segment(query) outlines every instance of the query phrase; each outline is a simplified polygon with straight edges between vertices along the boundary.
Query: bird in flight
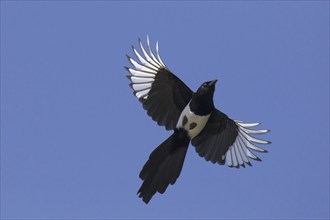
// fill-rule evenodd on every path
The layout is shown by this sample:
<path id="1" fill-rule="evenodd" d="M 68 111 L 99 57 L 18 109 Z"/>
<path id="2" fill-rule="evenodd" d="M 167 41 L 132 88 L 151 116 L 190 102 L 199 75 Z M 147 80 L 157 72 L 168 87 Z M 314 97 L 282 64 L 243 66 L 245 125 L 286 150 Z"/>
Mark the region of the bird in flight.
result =
<path id="1" fill-rule="evenodd" d="M 134 91 L 134 94 L 139 100 L 149 116 L 160 125 L 165 127 L 168 130 L 173 130 L 172 135 L 157 147 L 150 155 L 148 160 L 143 167 L 139 175 L 139 177 L 144 181 L 138 192 L 139 197 L 147 204 L 156 192 L 163 194 L 169 185 L 175 183 L 181 172 L 187 150 L 190 143 L 195 147 L 197 153 L 208 161 L 222 165 L 226 164 L 230 167 L 245 167 L 245 164 L 251 166 L 250 159 L 261 161 L 252 151 L 268 152 L 255 144 L 268 144 L 271 142 L 254 137 L 253 135 L 269 133 L 269 130 L 264 130 L 250 129 L 261 123 L 247 123 L 229 118 L 226 114 L 215 108 L 213 98 L 215 87 L 217 80 L 206 81 L 194 92 L 181 80 L 168 69 L 160 57 L 158 47 L 158 41 L 156 44 L 156 53 L 152 52 L 148 36 L 146 49 L 139 38 L 140 53 L 132 46 L 133 52 L 137 59 L 126 56 L 133 67 L 124 67 L 130 74 L 128 77 L 131 82 L 130 85 Z"/>

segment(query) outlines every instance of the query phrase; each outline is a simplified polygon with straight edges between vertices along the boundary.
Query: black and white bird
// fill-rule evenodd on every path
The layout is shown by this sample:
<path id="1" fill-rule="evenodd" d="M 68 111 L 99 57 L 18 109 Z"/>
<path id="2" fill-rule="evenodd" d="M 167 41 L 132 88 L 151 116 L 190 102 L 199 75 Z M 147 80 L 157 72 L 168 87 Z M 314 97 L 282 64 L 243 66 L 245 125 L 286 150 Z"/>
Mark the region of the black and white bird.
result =
<path id="1" fill-rule="evenodd" d="M 187 150 L 190 142 L 191 142 L 200 156 L 213 163 L 226 164 L 230 167 L 245 167 L 246 164 L 251 166 L 250 159 L 261 161 L 252 151 L 264 152 L 268 152 L 255 144 L 269 144 L 270 142 L 251 136 L 252 135 L 269 133 L 269 130 L 256 130 L 251 128 L 261 123 L 244 123 L 240 121 L 230 119 L 227 115 L 214 107 L 213 97 L 217 80 L 204 82 L 195 93 L 183 82 L 168 69 L 160 57 L 158 47 L 158 41 L 156 44 L 156 54 L 151 49 L 149 39 L 147 36 L 147 49 L 144 48 L 139 38 L 140 53 L 132 46 L 133 51 L 137 58 L 136 60 L 127 55 L 128 60 L 132 64 L 133 68 L 125 67 L 130 74 L 128 77 L 131 81 L 130 85 L 134 91 L 134 94 L 142 104 L 148 115 L 160 125 L 164 126 L 168 130 L 173 130 L 173 134 L 156 148 L 150 155 L 139 176 L 144 182 L 138 191 L 139 196 L 147 204 L 156 192 L 164 193 L 169 184 L 174 184 L 179 176 L 181 172 Z"/>

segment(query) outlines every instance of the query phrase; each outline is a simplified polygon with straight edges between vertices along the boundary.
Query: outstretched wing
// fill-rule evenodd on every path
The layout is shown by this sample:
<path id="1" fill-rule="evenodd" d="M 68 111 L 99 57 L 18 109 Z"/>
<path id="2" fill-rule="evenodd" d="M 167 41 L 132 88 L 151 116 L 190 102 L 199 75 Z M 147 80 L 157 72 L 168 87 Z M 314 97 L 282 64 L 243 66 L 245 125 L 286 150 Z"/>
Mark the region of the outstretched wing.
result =
<path id="1" fill-rule="evenodd" d="M 240 166 L 245 167 L 245 163 L 251 166 L 250 159 L 261 161 L 260 158 L 253 154 L 250 150 L 261 152 L 268 152 L 254 144 L 269 144 L 270 142 L 256 138 L 250 135 L 269 133 L 269 130 L 253 130 L 249 128 L 259 125 L 261 123 L 245 123 L 233 120 L 219 110 L 215 109 L 205 127 L 199 135 L 192 139 L 192 145 L 194 145 L 198 154 L 203 157 L 208 161 L 215 163 L 223 164 L 227 163 L 228 167 L 234 167 L 239 168 Z"/>
<path id="2" fill-rule="evenodd" d="M 127 55 L 128 59 L 133 66 L 133 68 L 124 67 L 131 73 L 128 77 L 131 81 L 130 85 L 134 91 L 134 94 L 139 100 L 147 111 L 148 115 L 160 125 L 165 125 L 167 130 L 173 130 L 182 111 L 189 102 L 192 96 L 193 92 L 176 76 L 166 67 L 160 57 L 158 49 L 158 41 L 156 44 L 156 57 L 151 49 L 148 36 L 147 38 L 148 52 L 145 50 L 139 38 L 139 43 L 142 53 L 142 55 L 132 46 L 133 51 L 136 56 L 138 61 L 136 61 Z"/>

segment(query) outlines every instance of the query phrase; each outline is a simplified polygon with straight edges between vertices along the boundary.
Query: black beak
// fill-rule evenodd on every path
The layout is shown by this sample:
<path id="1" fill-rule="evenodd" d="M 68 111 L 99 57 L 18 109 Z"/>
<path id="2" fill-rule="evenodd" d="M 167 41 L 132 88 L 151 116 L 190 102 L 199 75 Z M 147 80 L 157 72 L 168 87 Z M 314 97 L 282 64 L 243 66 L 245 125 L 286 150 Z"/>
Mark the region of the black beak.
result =
<path id="1" fill-rule="evenodd" d="M 212 86 L 216 84 L 217 80 L 212 80 L 214 81 L 209 81 L 208 86 Z"/>

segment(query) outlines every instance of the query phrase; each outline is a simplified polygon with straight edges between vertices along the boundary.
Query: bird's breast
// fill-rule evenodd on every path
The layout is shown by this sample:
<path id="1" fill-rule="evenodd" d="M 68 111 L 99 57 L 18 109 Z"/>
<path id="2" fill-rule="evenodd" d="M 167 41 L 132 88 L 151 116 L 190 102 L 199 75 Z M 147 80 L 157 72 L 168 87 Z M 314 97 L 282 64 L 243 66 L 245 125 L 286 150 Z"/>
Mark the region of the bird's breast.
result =
<path id="1" fill-rule="evenodd" d="M 203 116 L 196 115 L 194 112 L 192 112 L 189 106 L 190 103 L 188 103 L 188 104 L 181 113 L 176 126 L 177 129 L 182 128 L 187 131 L 189 137 L 192 139 L 198 135 L 204 128 L 211 114 L 210 114 Z"/>

